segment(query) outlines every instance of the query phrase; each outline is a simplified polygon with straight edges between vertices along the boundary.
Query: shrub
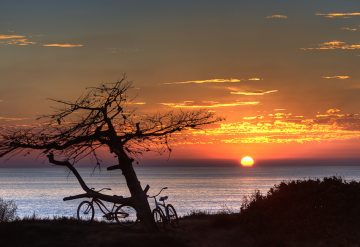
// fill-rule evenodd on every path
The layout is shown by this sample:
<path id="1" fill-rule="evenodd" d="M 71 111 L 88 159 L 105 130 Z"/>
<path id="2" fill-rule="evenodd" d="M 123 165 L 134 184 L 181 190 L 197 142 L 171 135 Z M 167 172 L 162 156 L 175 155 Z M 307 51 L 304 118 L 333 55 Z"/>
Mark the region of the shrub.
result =
<path id="1" fill-rule="evenodd" d="M 320 246 L 347 246 L 357 243 L 353 246 L 359 246 L 360 232 L 360 182 L 352 181 L 348 182 L 338 177 L 330 177 L 322 179 L 317 179 L 299 180 L 284 182 L 271 188 L 267 194 L 263 195 L 258 191 L 245 201 L 241 207 L 241 212 L 238 219 L 237 224 L 242 225 L 247 232 L 257 237 L 261 232 L 266 239 L 270 238 L 274 240 L 302 243 L 296 246 L 314 246 L 317 241 L 322 241 L 324 245 Z M 309 240 L 312 244 L 304 243 Z"/>
<path id="2" fill-rule="evenodd" d="M 14 201 L 6 201 L 1 198 L 0 199 L 0 222 L 6 222 L 14 220 L 16 217 L 17 206 L 16 205 Z"/>

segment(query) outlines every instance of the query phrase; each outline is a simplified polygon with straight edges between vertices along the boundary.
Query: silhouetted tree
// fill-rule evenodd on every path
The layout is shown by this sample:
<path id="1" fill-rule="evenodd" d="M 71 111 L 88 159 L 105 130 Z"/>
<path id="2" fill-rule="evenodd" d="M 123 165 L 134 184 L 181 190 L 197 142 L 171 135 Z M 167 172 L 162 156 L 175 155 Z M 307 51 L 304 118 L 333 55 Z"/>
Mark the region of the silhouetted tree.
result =
<path id="1" fill-rule="evenodd" d="M 171 151 L 168 141 L 173 133 L 210 124 L 220 120 L 214 117 L 213 113 L 202 110 L 176 113 L 172 112 L 152 115 L 136 114 L 135 110 L 130 110 L 131 101 L 127 94 L 132 85 L 124 76 L 122 80 L 111 84 L 102 84 L 97 87 L 88 88 L 85 94 L 75 101 L 53 100 L 54 102 L 59 103 L 62 107 L 55 110 L 53 114 L 40 117 L 43 121 L 39 127 L 3 130 L 0 142 L 0 157 L 16 155 L 23 152 L 28 152 L 32 150 L 41 150 L 48 158 L 50 163 L 68 167 L 78 179 L 83 189 L 88 193 L 104 199 L 109 199 L 109 196 L 95 192 L 88 188 L 75 169 L 74 164 L 86 157 L 93 157 L 98 165 L 100 164 L 96 151 L 105 146 L 117 158 L 118 164 L 107 169 L 121 169 L 131 195 L 131 201 L 137 210 L 139 218 L 146 228 L 150 230 L 155 228 L 146 194 L 142 188 L 133 167 L 133 163 L 135 158 L 145 152 L 152 151 L 162 152 L 167 150 Z"/>

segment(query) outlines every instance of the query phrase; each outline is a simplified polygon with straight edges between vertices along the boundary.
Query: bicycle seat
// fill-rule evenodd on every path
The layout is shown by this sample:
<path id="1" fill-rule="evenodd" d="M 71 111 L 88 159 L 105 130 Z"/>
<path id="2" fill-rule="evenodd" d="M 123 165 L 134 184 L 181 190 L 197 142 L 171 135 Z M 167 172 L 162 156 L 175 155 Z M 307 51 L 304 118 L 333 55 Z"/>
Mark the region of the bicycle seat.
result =
<path id="1" fill-rule="evenodd" d="M 159 198 L 160 201 L 164 201 L 168 199 L 168 196 L 164 196 Z"/>

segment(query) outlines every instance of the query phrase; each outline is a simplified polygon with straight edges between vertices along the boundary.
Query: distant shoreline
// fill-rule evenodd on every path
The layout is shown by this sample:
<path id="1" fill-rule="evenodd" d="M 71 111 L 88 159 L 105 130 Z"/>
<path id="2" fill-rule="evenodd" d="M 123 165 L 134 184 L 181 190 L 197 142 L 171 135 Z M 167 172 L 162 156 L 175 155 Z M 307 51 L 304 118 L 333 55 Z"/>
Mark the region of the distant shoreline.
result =
<path id="1" fill-rule="evenodd" d="M 185 167 L 183 166 L 190 167 L 241 167 L 238 160 L 224 159 L 175 159 L 173 160 L 144 160 L 138 164 L 134 163 L 134 167 Z M 337 158 L 339 159 L 282 159 L 256 160 L 254 167 L 279 166 L 293 167 L 310 166 L 360 166 L 360 158 L 348 159 L 343 159 Z M 0 168 L 32 168 L 55 167 L 46 162 L 40 161 L 41 164 L 30 164 L 26 165 L 22 164 L 17 164 L 14 162 L 4 162 L 0 163 Z M 88 167 L 93 168 L 94 164 L 79 163 L 76 167 Z M 104 164 L 102 167 L 105 170 L 108 165 Z"/>

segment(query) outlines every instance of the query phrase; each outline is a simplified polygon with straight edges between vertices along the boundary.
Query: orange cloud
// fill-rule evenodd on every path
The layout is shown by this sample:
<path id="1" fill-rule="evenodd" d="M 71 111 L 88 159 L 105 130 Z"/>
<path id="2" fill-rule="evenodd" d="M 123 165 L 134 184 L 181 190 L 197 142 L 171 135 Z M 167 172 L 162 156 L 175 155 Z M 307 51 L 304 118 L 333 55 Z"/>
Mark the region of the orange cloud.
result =
<path id="1" fill-rule="evenodd" d="M 36 42 L 30 41 L 26 38 L 22 38 L 24 39 L 17 39 L 11 40 L 6 43 L 9 45 L 16 45 L 23 46 L 32 45 L 36 44 Z"/>
<path id="2" fill-rule="evenodd" d="M 0 34 L 0 42 L 3 44 L 10 45 L 25 46 L 30 45 L 34 45 L 38 43 L 33 41 L 32 41 L 27 37 L 23 35 L 9 34 Z M 44 47 L 52 47 L 69 48 L 82 47 L 85 45 L 81 44 L 80 44 L 60 43 L 50 43 L 46 44 L 39 44 Z"/>
<path id="3" fill-rule="evenodd" d="M 260 96 L 273 93 L 278 92 L 278 90 L 261 91 L 261 90 L 259 91 L 234 91 L 230 92 L 230 94 L 239 95 L 256 96 Z"/>
<path id="4" fill-rule="evenodd" d="M 134 105 L 144 105 L 147 103 L 145 102 L 129 102 L 129 104 Z"/>
<path id="5" fill-rule="evenodd" d="M 189 135 L 194 137 L 196 141 L 219 143 L 295 143 L 322 142 L 337 141 L 355 139 L 360 139 L 360 118 L 359 114 L 349 114 L 343 113 L 338 109 L 330 109 L 324 113 L 320 113 L 311 118 L 307 118 L 289 113 L 279 112 L 272 114 L 244 117 L 242 122 L 223 123 L 211 129 L 203 130 L 194 130 Z"/>
<path id="6" fill-rule="evenodd" d="M 8 45 L 13 45 L 24 46 L 36 44 L 36 42 L 30 41 L 26 36 L 20 35 L 16 35 L 0 34 L 0 40 L 2 40 L 2 43 Z"/>
<path id="7" fill-rule="evenodd" d="M 340 28 L 343 30 L 350 31 L 354 31 L 352 32 L 359 30 L 357 28 L 345 27 Z"/>
<path id="8" fill-rule="evenodd" d="M 213 79 L 201 80 L 183 81 L 177 82 L 173 82 L 163 83 L 168 85 L 173 84 L 196 84 L 213 83 L 236 83 L 241 81 L 240 79 L 232 78 L 228 79 Z"/>
<path id="9" fill-rule="evenodd" d="M 302 50 L 356 50 L 360 49 L 360 44 L 348 44 L 345 42 L 335 40 L 333 41 L 332 41 L 321 43 L 317 46 L 319 47 L 303 48 L 300 49 Z"/>
<path id="10" fill-rule="evenodd" d="M 333 76 L 322 76 L 323 79 L 337 79 L 341 80 L 350 79 L 350 76 L 346 75 L 337 75 Z"/>
<path id="11" fill-rule="evenodd" d="M 85 45 L 81 44 L 77 44 L 63 43 L 51 43 L 47 44 L 43 44 L 42 46 L 45 47 L 52 47 L 67 48 L 71 48 L 82 47 Z"/>
<path id="12" fill-rule="evenodd" d="M 248 101 L 242 102 L 238 101 L 229 103 L 221 103 L 214 101 L 204 101 L 199 104 L 197 104 L 193 101 L 182 101 L 184 102 L 176 103 L 159 103 L 165 106 L 176 108 L 209 108 L 228 107 L 242 106 L 253 105 L 257 105 L 261 102 L 255 101 Z"/>
<path id="13" fill-rule="evenodd" d="M 338 12 L 334 12 L 330 13 L 316 13 L 317 16 L 322 16 L 326 18 L 349 18 L 353 17 L 360 16 L 360 12 L 344 12 L 346 13 Z"/>
<path id="14" fill-rule="evenodd" d="M 280 14 L 273 14 L 275 15 L 266 16 L 266 19 L 288 19 L 288 16 Z"/>
<path id="15" fill-rule="evenodd" d="M 16 39 L 22 39 L 27 37 L 20 35 L 14 35 L 0 34 L 0 40 Z"/>

